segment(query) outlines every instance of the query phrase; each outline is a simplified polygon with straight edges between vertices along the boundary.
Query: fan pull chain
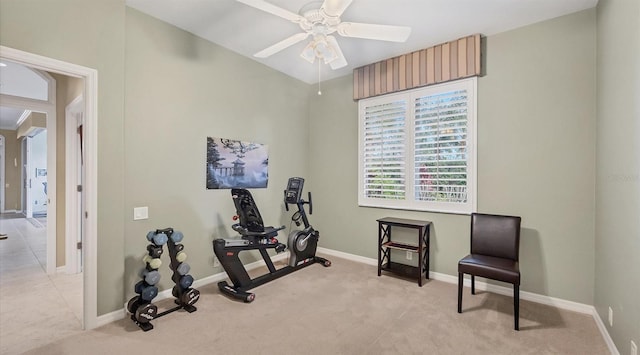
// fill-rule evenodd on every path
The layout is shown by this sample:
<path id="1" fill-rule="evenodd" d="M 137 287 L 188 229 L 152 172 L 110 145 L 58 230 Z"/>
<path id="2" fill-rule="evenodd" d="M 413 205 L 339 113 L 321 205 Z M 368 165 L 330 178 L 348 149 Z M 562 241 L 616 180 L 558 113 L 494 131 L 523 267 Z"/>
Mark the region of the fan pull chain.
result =
<path id="1" fill-rule="evenodd" d="M 319 96 L 322 95 L 321 86 L 321 61 L 322 60 L 318 59 L 318 93 L 317 93 Z"/>

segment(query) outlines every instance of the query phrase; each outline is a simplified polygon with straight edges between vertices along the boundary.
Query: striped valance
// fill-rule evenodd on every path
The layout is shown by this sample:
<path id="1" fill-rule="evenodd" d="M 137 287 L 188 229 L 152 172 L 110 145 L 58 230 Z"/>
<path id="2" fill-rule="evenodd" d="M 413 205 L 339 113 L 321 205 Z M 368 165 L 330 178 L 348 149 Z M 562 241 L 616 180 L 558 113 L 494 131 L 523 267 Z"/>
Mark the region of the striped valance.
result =
<path id="1" fill-rule="evenodd" d="M 354 69 L 353 78 L 353 96 L 354 100 L 380 95 L 473 76 L 481 75 L 481 35 L 477 34 L 438 45 L 378 62 Z"/>

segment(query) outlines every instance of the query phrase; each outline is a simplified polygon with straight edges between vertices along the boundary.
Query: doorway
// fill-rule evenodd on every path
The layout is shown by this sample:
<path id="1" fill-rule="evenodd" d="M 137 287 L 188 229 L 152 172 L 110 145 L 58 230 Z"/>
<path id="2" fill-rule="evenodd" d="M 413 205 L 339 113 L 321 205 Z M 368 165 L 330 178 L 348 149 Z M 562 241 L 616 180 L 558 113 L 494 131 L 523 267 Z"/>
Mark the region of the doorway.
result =
<path id="1" fill-rule="evenodd" d="M 85 204 L 82 213 L 84 224 L 85 236 L 83 242 L 83 261 L 82 265 L 83 273 L 83 329 L 92 329 L 98 326 L 97 309 L 97 187 L 97 70 L 37 55 L 7 47 L 0 46 L 0 59 L 6 59 L 39 70 L 82 79 L 85 85 L 84 90 L 84 142 L 83 146 L 85 174 L 83 189 Z M 52 217 L 51 210 L 55 211 L 55 190 L 51 181 L 55 181 L 55 161 L 48 164 L 47 174 L 49 178 L 47 189 L 48 197 L 48 216 Z M 51 137 L 47 141 L 48 146 L 55 148 L 55 136 L 52 131 Z M 55 252 L 47 250 L 47 261 L 56 259 Z M 51 228 L 52 223 L 47 223 L 47 228 Z M 4 98 L 4 101 L 11 101 L 11 98 Z M 55 119 L 55 111 L 51 114 Z"/>

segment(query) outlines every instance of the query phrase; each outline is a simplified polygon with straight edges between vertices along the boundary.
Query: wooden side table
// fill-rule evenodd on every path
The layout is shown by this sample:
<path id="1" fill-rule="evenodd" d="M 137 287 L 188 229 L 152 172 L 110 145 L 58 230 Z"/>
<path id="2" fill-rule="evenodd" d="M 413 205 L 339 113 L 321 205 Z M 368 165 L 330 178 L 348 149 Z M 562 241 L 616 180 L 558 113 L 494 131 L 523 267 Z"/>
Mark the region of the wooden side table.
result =
<path id="1" fill-rule="evenodd" d="M 428 221 L 417 220 L 388 217 L 377 219 L 379 225 L 378 232 L 378 276 L 381 276 L 382 271 L 386 271 L 409 277 L 417 278 L 419 287 L 422 286 L 423 277 L 429 280 L 429 257 L 430 235 L 430 226 L 432 222 Z M 417 245 L 392 241 L 392 227 L 398 227 L 416 229 L 418 232 L 418 238 Z M 391 249 L 407 251 L 418 254 L 418 267 L 394 262 L 391 261 Z"/>

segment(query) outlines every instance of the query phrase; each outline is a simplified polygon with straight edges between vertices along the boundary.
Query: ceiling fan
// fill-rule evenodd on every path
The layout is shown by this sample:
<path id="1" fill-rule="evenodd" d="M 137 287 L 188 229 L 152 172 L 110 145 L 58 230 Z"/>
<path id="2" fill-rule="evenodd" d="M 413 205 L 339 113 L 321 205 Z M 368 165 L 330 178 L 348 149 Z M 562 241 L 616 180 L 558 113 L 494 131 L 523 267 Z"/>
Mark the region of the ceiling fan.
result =
<path id="1" fill-rule="evenodd" d="M 342 22 L 340 17 L 353 0 L 334 0 L 314 1 L 302 7 L 298 14 L 294 13 L 263 0 L 238 0 L 236 1 L 288 20 L 299 25 L 303 32 L 295 34 L 253 55 L 259 58 L 266 58 L 311 36 L 312 39 L 301 53 L 302 57 L 311 63 L 315 62 L 316 58 L 331 66 L 334 70 L 346 66 L 347 62 L 340 48 L 336 39 L 332 34 L 336 32 L 343 37 L 348 37 L 399 42 L 406 41 L 411 31 L 410 27 L 348 22 Z"/>

